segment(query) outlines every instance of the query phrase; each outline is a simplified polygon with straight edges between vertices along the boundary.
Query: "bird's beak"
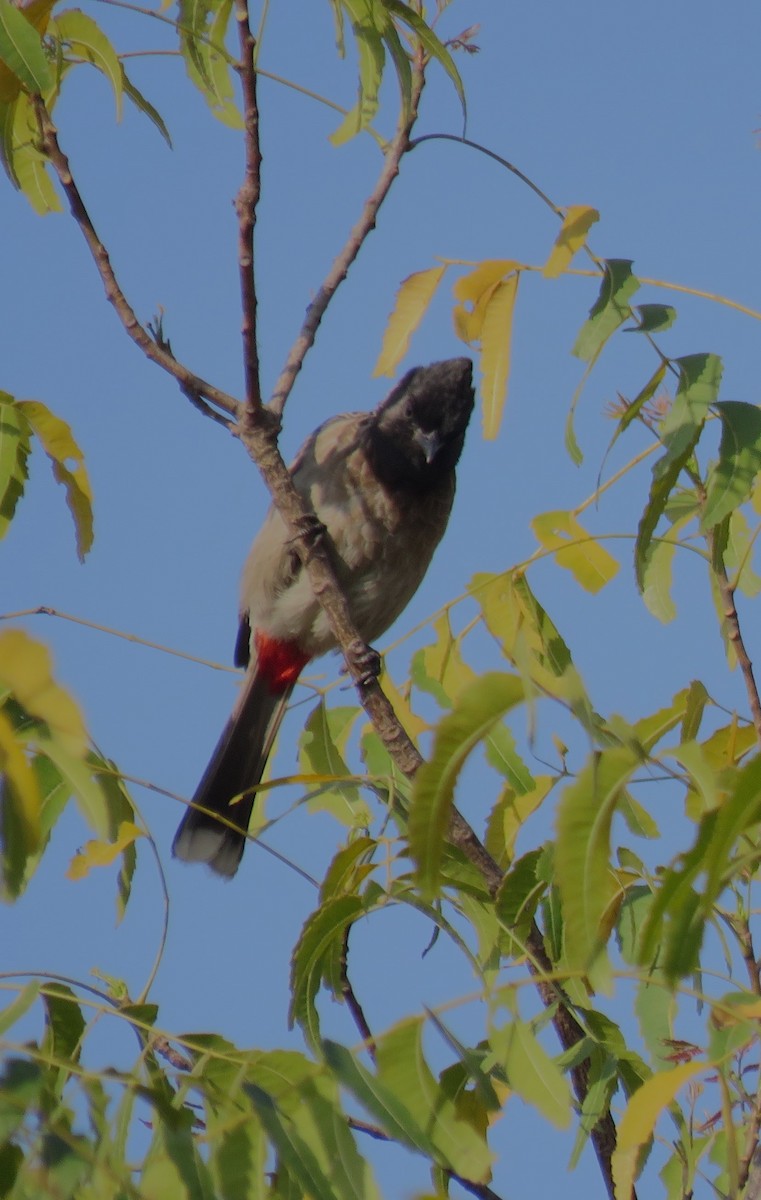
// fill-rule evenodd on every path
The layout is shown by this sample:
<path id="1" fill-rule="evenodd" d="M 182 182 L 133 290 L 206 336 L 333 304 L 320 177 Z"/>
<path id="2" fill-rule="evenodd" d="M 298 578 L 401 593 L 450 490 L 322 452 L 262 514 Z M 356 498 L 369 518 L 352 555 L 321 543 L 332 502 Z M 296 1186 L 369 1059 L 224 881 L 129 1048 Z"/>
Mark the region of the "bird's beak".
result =
<path id="1" fill-rule="evenodd" d="M 427 464 L 430 465 L 441 447 L 441 439 L 439 433 L 435 431 L 427 433 L 417 428 L 414 435 L 414 439 L 421 448 Z"/>

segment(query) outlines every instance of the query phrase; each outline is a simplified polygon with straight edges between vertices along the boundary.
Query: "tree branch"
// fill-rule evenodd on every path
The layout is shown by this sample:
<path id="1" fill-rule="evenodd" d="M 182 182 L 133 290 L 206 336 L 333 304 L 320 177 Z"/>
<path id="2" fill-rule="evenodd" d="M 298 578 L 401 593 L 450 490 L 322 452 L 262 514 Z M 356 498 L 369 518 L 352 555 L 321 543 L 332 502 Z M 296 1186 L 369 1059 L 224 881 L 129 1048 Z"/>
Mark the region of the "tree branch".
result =
<path id="1" fill-rule="evenodd" d="M 755 679 L 751 660 L 747 652 L 742 635 L 739 618 L 734 599 L 735 589 L 729 580 L 722 556 L 715 553 L 715 540 L 712 536 L 709 542 L 712 553 L 714 572 L 722 603 L 728 638 L 734 648 L 745 685 L 752 717 L 758 740 L 761 742 L 761 701 Z"/>
<path id="2" fill-rule="evenodd" d="M 239 419 L 242 407 L 238 401 L 191 371 L 177 360 L 166 347 L 154 341 L 147 329 L 141 324 L 118 282 L 107 251 L 96 231 L 71 172 L 69 161 L 59 145 L 56 128 L 42 97 L 34 96 L 33 103 L 39 127 L 42 149 L 58 178 L 73 217 L 83 235 L 102 281 L 107 299 L 112 305 L 127 334 L 145 355 L 173 377 L 184 391 L 188 389 L 193 393 L 216 405 L 233 418 Z"/>
<path id="3" fill-rule="evenodd" d="M 239 222 L 238 243 L 238 256 L 242 305 L 242 319 L 243 359 L 246 402 L 249 412 L 259 411 L 261 407 L 260 374 L 257 341 L 257 298 L 254 274 L 254 237 L 257 207 L 261 191 L 261 153 L 259 135 L 259 115 L 257 97 L 257 78 L 254 57 L 256 42 L 251 30 L 247 0 L 236 0 L 235 11 L 240 47 L 240 60 L 238 71 L 241 82 L 243 102 L 245 167 L 243 180 L 235 200 L 235 207 Z"/>

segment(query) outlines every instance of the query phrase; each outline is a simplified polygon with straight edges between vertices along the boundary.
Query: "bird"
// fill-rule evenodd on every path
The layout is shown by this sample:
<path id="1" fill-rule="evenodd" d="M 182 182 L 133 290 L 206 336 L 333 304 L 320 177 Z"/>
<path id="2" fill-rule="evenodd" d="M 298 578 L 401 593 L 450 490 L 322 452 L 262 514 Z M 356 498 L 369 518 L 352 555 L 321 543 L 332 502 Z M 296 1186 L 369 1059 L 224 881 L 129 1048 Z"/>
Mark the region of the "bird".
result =
<path id="1" fill-rule="evenodd" d="M 374 411 L 347 413 L 330 418 L 310 435 L 289 468 L 296 489 L 310 504 L 325 530 L 325 543 L 360 637 L 369 646 L 393 624 L 419 587 L 446 528 L 455 496 L 455 472 L 474 405 L 471 359 L 459 357 L 410 369 Z M 246 673 L 231 714 L 175 836 L 171 852 L 181 861 L 205 863 L 221 877 L 232 878 L 240 864 L 256 793 L 291 694 L 301 672 L 312 659 L 336 648 L 336 641 L 281 515 L 272 505 L 251 548 L 242 572 L 239 629 L 234 663 Z"/>

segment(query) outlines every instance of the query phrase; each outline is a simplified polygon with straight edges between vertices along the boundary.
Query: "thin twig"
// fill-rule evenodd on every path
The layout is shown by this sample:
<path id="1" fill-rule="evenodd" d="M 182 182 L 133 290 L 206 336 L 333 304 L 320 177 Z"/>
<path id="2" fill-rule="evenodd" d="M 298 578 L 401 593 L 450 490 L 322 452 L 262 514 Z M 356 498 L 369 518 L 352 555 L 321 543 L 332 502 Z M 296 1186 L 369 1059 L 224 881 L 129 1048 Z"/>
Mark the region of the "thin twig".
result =
<path id="1" fill-rule="evenodd" d="M 351 231 L 343 248 L 334 261 L 327 275 L 309 306 L 299 334 L 290 350 L 268 405 L 272 412 L 280 416 L 308 351 L 313 344 L 321 321 L 334 294 L 345 278 L 367 237 L 375 226 L 378 212 L 399 172 L 400 162 L 410 147 L 410 135 L 418 114 L 418 107 L 424 84 L 424 74 L 421 60 L 413 66 L 412 89 L 407 115 L 401 119 L 397 132 L 386 153 L 383 168 L 372 192 L 366 201 L 359 219 Z"/>
<path id="2" fill-rule="evenodd" d="M 738 663 L 744 680 L 753 722 L 759 740 L 761 743 L 761 700 L 755 680 L 752 663 L 745 646 L 735 602 L 735 589 L 728 577 L 722 555 L 711 555 L 715 558 L 714 572 L 721 600 L 728 639 L 734 648 Z M 716 541 L 711 538 L 712 551 Z"/>
<path id="3" fill-rule="evenodd" d="M 340 964 L 341 993 L 368 1052 L 373 1061 L 376 1062 L 376 1045 L 373 1035 L 349 978 L 348 967 L 349 938 L 352 926 L 348 925 L 344 933 Z"/>
<path id="4" fill-rule="evenodd" d="M 261 409 L 260 375 L 257 342 L 257 297 L 254 275 L 254 237 L 257 207 L 261 190 L 261 153 L 259 135 L 259 115 L 257 97 L 257 77 L 255 63 L 256 40 L 252 34 L 247 0 L 236 0 L 235 10 L 240 50 L 240 62 L 238 68 L 242 91 L 244 130 L 244 177 L 235 200 L 235 208 L 238 219 L 238 259 L 242 306 L 242 321 L 243 357 L 246 403 L 250 414 Z"/>
<path id="5" fill-rule="evenodd" d="M 191 371 L 154 340 L 146 328 L 141 324 L 117 280 L 108 252 L 96 231 L 71 172 L 69 161 L 59 145 L 56 128 L 50 114 L 41 97 L 34 96 L 33 103 L 39 127 L 42 148 L 58 179 L 74 219 L 84 237 L 102 281 L 106 294 L 127 334 L 146 356 L 175 378 L 183 389 L 187 388 L 214 404 L 233 417 L 240 417 L 241 406 L 238 401 Z"/>

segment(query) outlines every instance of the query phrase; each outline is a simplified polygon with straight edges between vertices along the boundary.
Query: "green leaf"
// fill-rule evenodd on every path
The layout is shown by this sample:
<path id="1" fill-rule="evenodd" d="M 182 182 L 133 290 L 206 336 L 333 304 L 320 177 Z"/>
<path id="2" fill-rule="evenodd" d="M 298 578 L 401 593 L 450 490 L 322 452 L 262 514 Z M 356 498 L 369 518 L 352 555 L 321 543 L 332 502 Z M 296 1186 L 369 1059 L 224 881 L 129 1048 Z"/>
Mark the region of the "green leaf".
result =
<path id="1" fill-rule="evenodd" d="M 68 985 L 48 983 L 45 987 L 43 998 L 46 1014 L 46 1049 L 53 1057 L 73 1063 L 78 1062 L 82 1041 L 86 1026 L 77 998 Z"/>
<path id="2" fill-rule="evenodd" d="M 461 1118 L 446 1089 L 441 1086 L 432 1073 L 424 1055 L 422 1043 L 423 1018 L 413 1017 L 400 1022 L 376 1041 L 378 1081 L 386 1091 L 400 1098 L 411 1114 L 417 1130 L 425 1130 L 436 1148 L 436 1161 L 474 1182 L 486 1182 L 489 1177 L 492 1158 L 484 1136 L 475 1130 L 470 1122 Z"/>
<path id="3" fill-rule="evenodd" d="M 509 1087 L 534 1107 L 549 1121 L 558 1128 L 568 1128 L 572 1114 L 572 1099 L 568 1080 L 545 1050 L 527 1022 L 517 1019 L 505 1026 L 491 1030 L 489 1040 L 494 1053 L 505 1070 Z"/>
<path id="4" fill-rule="evenodd" d="M 310 795 L 309 804 L 310 811 L 328 811 L 346 826 L 353 827 L 365 827 L 370 823 L 371 815 L 368 805 L 362 798 L 343 755 L 352 727 L 361 711 L 356 707 L 328 708 L 322 697 L 309 716 L 300 739 L 300 764 L 302 772 L 307 775 L 315 773 L 314 792 Z M 347 782 L 341 782 L 341 777 L 345 777 Z"/>
<path id="5" fill-rule="evenodd" d="M 476 745 L 483 741 L 500 719 L 523 699 L 524 691 L 521 681 L 514 675 L 488 673 L 478 679 L 460 694 L 451 713 L 444 717 L 437 727 L 431 759 L 422 765 L 415 777 L 408 828 L 411 852 L 416 863 L 418 881 L 425 898 L 431 898 L 437 894 L 445 838 L 449 823 L 455 785 L 464 763 Z"/>
<path id="6" fill-rule="evenodd" d="M 627 332 L 644 332 L 649 333 L 662 332 L 670 328 L 675 322 L 677 315 L 677 311 L 673 306 L 652 303 L 634 306 L 633 312 L 637 314 L 638 324 L 624 331 Z"/>
<path id="7" fill-rule="evenodd" d="M 319 1022 L 315 1001 L 324 977 L 332 965 L 333 958 L 342 952 L 345 932 L 363 911 L 363 900 L 355 895 L 344 895 L 330 900 L 317 909 L 305 922 L 298 942 L 293 952 L 291 968 L 291 1001 L 289 1011 L 289 1025 L 299 1024 L 311 1045 L 318 1046 L 320 1037 Z"/>
<path id="8" fill-rule="evenodd" d="M 718 460 L 708 476 L 705 502 L 701 516 L 701 528 L 705 531 L 712 529 L 749 497 L 761 465 L 761 408 L 742 402 L 723 402 L 714 404 L 722 423 L 722 429 Z"/>
<path id="9" fill-rule="evenodd" d="M 601 950 L 613 916 L 612 907 L 622 891 L 610 864 L 610 834 L 612 821 L 627 782 L 640 762 L 641 756 L 631 747 L 618 747 L 593 754 L 574 782 L 564 790 L 558 813 L 555 855 L 555 875 L 562 898 L 565 934 L 565 953 L 570 966 L 587 969 Z"/>
<path id="10" fill-rule="evenodd" d="M 74 438 L 70 426 L 39 401 L 21 401 L 19 407 L 52 463 L 55 480 L 64 486 L 68 506 L 74 521 L 79 559 L 83 560 L 93 543 L 93 521 L 92 492 L 82 452 Z"/>
<path id="11" fill-rule="evenodd" d="M 627 1200 L 632 1193 L 641 1148 L 649 1141 L 659 1117 L 665 1108 L 671 1103 L 682 1086 L 706 1069 L 703 1062 L 692 1062 L 672 1067 L 651 1077 L 634 1093 L 619 1124 L 616 1150 L 612 1157 L 612 1168 L 617 1198 Z"/>
<path id="12" fill-rule="evenodd" d="M 127 75 L 121 63 L 122 87 L 125 95 L 131 100 L 135 107 L 147 116 L 158 130 L 170 149 L 172 148 L 171 136 L 163 119 L 158 111 L 137 88 Z"/>
<path id="13" fill-rule="evenodd" d="M 225 49 L 225 40 L 232 7 L 232 0 L 223 0 L 218 5 L 211 0 L 179 0 L 180 22 L 180 47 L 190 79 L 202 93 L 215 117 L 232 128 L 242 128 L 243 121 L 235 102 L 235 91 L 232 80 L 232 58 Z"/>
<path id="14" fill-rule="evenodd" d="M 465 92 L 462 81 L 451 54 L 432 29 L 414 9 L 398 0 L 384 0 L 384 6 L 395 16 L 410 28 L 420 41 L 426 54 L 440 63 L 449 77 L 457 93 L 460 102 L 464 121 L 467 115 Z"/>
<path id="15" fill-rule="evenodd" d="M 29 425 L 19 407 L 8 393 L 0 392 L 0 538 L 4 537 L 15 513 L 18 502 L 22 495 L 28 475 L 27 462 L 31 446 Z"/>
<path id="16" fill-rule="evenodd" d="M 368 5 L 367 0 L 341 0 L 350 15 L 357 48 L 359 67 L 358 98 L 356 106 L 346 116 L 339 127 L 330 136 L 330 141 L 336 146 L 343 144 L 361 131 L 370 127 L 378 109 L 379 101 L 379 91 L 385 65 L 385 52 L 382 34 L 388 19 L 383 6 Z"/>
<path id="17" fill-rule="evenodd" d="M 50 88 L 52 80 L 48 62 L 40 35 L 19 9 L 9 0 L 0 0 L 0 59 L 27 90 L 34 94 L 42 94 Z"/>
<path id="18" fill-rule="evenodd" d="M 605 343 L 620 325 L 631 315 L 629 300 L 639 287 L 639 280 L 632 274 L 632 260 L 611 259 L 605 261 L 600 293 L 585 323 L 579 333 L 572 353 L 588 363 L 598 356 Z"/>
<path id="19" fill-rule="evenodd" d="M 77 9 L 68 9 L 54 21 L 55 31 L 60 39 L 68 46 L 75 56 L 80 57 L 100 71 L 109 81 L 113 89 L 116 108 L 116 119 L 120 121 L 122 114 L 123 90 L 123 73 L 118 56 L 113 46 L 92 17 Z"/>

